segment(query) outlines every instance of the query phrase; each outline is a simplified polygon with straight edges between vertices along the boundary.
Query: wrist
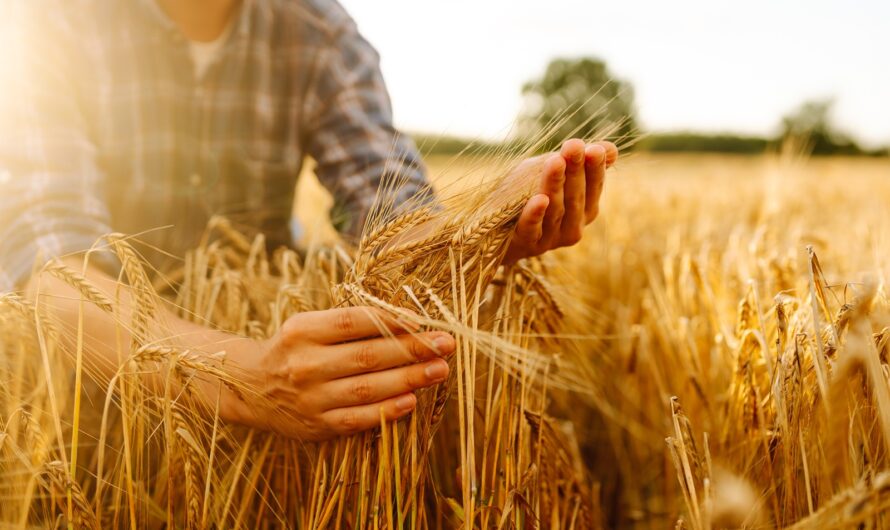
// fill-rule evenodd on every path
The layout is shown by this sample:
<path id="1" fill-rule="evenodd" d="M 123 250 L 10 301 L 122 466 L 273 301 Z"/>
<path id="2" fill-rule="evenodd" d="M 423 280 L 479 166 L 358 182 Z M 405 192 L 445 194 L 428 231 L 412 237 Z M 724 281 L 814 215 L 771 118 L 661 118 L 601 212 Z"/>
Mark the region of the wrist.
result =
<path id="1" fill-rule="evenodd" d="M 212 410 L 218 410 L 220 418 L 229 423 L 252 425 L 253 414 L 247 401 L 257 382 L 257 361 L 265 350 L 265 341 L 226 334 L 222 346 L 217 352 L 223 352 L 221 369 L 224 375 L 211 378 L 202 385 L 204 389 L 203 394 Z"/>

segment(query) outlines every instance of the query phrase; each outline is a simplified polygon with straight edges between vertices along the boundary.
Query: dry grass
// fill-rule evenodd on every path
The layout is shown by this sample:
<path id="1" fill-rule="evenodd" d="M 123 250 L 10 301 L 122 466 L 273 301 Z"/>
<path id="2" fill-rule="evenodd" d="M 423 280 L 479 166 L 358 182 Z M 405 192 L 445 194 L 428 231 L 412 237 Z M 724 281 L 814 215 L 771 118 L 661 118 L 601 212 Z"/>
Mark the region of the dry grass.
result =
<path id="1" fill-rule="evenodd" d="M 452 380 L 422 394 L 412 418 L 367 433 L 322 444 L 304 444 L 223 424 L 190 394 L 190 383 L 199 378 L 219 380 L 237 392 L 249 392 L 222 356 L 204 356 L 147 340 L 152 315 L 160 302 L 126 239 L 112 239 L 142 311 L 121 325 L 134 332 L 134 344 L 120 347 L 126 360 L 112 381 L 93 381 L 68 331 L 21 297 L 0 298 L 0 521 L 10 526 L 246 528 L 289 525 L 305 528 L 614 528 L 809 528 L 886 527 L 890 490 L 890 367 L 890 314 L 885 291 L 890 217 L 880 199 L 890 196 L 888 161 L 748 159 L 639 156 L 623 162 L 608 178 L 602 218 L 590 228 L 583 246 L 504 271 L 495 267 L 525 190 L 510 196 L 453 183 L 448 174 L 502 174 L 504 166 L 469 158 L 432 165 L 446 199 L 445 208 L 377 224 L 356 251 L 318 245 L 302 256 L 288 250 L 266 255 L 261 239 L 250 241 L 216 220 L 205 245 L 188 255 L 178 289 L 163 292 L 186 318 L 255 337 L 269 336 L 292 313 L 347 304 L 381 306 L 427 329 L 447 329 L 459 339 Z M 74 286 L 87 302 L 115 311 L 115 301 L 96 293 L 77 272 L 52 263 L 51 273 Z M 170 383 L 160 392 L 144 383 L 146 374 L 162 371 Z M 399 237 L 422 222 L 435 227 L 419 241 Z M 318 210 L 303 210 L 305 226 L 317 230 Z M 318 205 L 305 181 L 303 199 Z"/>

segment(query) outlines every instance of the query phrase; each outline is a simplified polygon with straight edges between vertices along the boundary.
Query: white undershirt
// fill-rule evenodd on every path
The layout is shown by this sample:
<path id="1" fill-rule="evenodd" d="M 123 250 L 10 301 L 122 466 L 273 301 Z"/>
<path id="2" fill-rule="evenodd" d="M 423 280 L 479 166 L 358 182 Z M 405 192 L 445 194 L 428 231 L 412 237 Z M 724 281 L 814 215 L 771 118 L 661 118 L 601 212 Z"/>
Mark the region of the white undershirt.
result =
<path id="1" fill-rule="evenodd" d="M 228 37 L 233 24 L 230 22 L 220 36 L 209 42 L 205 42 L 189 41 L 189 50 L 193 63 L 196 80 L 203 78 L 210 65 L 214 62 Z"/>

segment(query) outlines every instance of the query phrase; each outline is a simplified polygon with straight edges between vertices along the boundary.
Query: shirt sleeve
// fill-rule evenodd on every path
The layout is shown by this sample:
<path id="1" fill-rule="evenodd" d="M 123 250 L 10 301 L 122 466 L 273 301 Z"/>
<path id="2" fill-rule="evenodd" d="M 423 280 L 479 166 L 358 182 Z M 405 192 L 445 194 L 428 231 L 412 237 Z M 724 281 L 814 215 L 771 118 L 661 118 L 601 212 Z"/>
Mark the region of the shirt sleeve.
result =
<path id="1" fill-rule="evenodd" d="M 82 42 L 65 38 L 72 34 L 60 16 L 49 9 L 24 7 L 28 3 L 15 1 L 11 15 L 0 29 L 0 81 L 0 229 L 0 293 L 14 289 L 26 278 L 38 256 L 44 259 L 90 248 L 102 236 L 110 232 L 108 211 L 104 196 L 104 177 L 96 161 L 96 146 L 90 135 L 90 122 L 79 94 L 79 76 L 89 75 Z"/>
<path id="2" fill-rule="evenodd" d="M 379 66 L 379 56 L 372 46 L 360 35 L 354 23 L 333 1 L 341 21 L 318 61 L 317 77 L 308 97 L 312 106 L 305 150 L 317 162 L 316 173 L 320 181 L 335 197 L 331 217 L 336 228 L 346 236 L 359 236 L 367 217 L 376 204 L 387 206 L 390 212 L 433 201 L 433 196 L 427 181 L 425 168 L 413 142 L 394 128 L 390 100 Z"/>

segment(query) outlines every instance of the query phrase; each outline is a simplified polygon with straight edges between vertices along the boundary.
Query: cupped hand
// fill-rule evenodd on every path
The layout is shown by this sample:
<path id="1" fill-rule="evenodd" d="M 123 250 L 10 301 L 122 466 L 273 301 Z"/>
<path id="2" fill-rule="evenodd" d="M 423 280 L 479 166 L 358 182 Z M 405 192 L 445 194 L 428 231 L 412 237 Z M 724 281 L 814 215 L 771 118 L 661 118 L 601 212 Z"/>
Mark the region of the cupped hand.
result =
<path id="1" fill-rule="evenodd" d="M 559 152 L 530 159 L 518 166 L 517 174 L 534 170 L 537 193 L 531 197 L 520 214 L 504 263 L 510 264 L 520 259 L 536 256 L 557 248 L 577 244 L 581 239 L 584 227 L 595 219 L 599 212 L 599 201 L 602 193 L 606 169 L 618 159 L 618 149 L 613 143 L 605 141 L 586 144 L 581 139 L 572 139 L 565 142 Z"/>
<path id="2" fill-rule="evenodd" d="M 256 395 L 231 400 L 223 416 L 227 420 L 309 441 L 318 441 L 371 429 L 380 425 L 381 415 L 389 421 L 408 415 L 415 408 L 417 401 L 414 391 L 446 381 L 450 368 L 444 358 L 454 352 L 456 345 L 453 337 L 443 332 L 409 333 L 408 324 L 398 322 L 384 311 L 366 307 L 353 307 L 297 314 L 286 321 L 276 335 L 268 340 L 232 351 L 230 357 L 245 374 L 246 383 L 255 387 Z"/>

